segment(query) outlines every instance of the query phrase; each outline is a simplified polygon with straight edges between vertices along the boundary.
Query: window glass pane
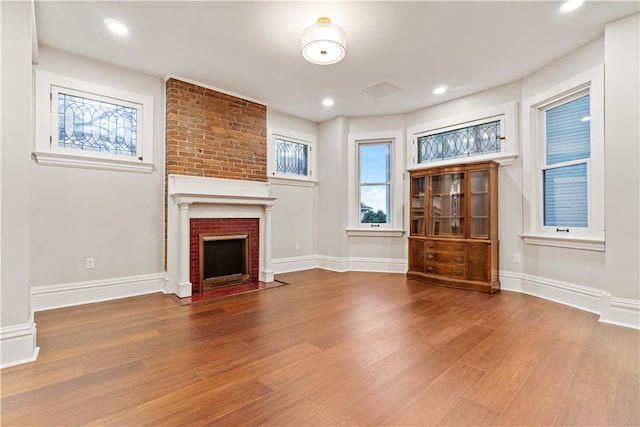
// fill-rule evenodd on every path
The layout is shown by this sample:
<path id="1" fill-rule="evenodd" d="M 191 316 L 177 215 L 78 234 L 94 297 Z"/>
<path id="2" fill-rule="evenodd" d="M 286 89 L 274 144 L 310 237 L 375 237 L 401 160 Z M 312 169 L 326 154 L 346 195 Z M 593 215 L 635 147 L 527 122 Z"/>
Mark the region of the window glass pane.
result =
<path id="1" fill-rule="evenodd" d="M 360 183 L 386 183 L 390 182 L 390 143 L 383 143 L 379 144 L 359 144 L 360 174 Z"/>
<path id="2" fill-rule="evenodd" d="M 137 108 L 71 95 L 60 92 L 58 96 L 58 145 L 62 147 L 130 156 L 137 156 Z"/>
<path id="3" fill-rule="evenodd" d="M 277 173 L 302 176 L 308 176 L 308 145 L 306 144 L 275 138 L 275 151 L 276 171 Z"/>
<path id="4" fill-rule="evenodd" d="M 590 117 L 589 94 L 582 97 L 545 111 L 546 131 L 546 164 L 551 165 L 574 160 L 584 159 L 590 157 Z"/>
<path id="5" fill-rule="evenodd" d="M 575 165 L 548 169 L 543 172 L 544 198 L 544 226 L 575 227 L 588 227 L 587 192 L 587 165 L 584 163 Z"/>
<path id="6" fill-rule="evenodd" d="M 430 162 L 440 160 L 463 157 L 470 157 L 483 154 L 492 153 L 499 153 L 501 149 L 500 138 L 500 120 L 475 125 L 425 136 L 418 137 L 418 163 Z"/>
<path id="7" fill-rule="evenodd" d="M 360 188 L 360 213 L 361 223 L 390 223 L 390 205 L 390 185 L 362 185 Z"/>
<path id="8" fill-rule="evenodd" d="M 390 168 L 391 164 L 390 154 L 391 142 L 383 142 L 381 143 L 362 143 L 358 145 L 359 157 L 360 201 L 360 223 L 390 223 L 391 180 L 391 172 Z"/>

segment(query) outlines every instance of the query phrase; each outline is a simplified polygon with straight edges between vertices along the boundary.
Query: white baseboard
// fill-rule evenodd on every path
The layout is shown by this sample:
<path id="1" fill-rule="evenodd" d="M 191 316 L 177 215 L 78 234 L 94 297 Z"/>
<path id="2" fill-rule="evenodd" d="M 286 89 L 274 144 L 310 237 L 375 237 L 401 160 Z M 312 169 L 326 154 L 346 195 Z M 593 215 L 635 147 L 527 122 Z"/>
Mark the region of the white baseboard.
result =
<path id="1" fill-rule="evenodd" d="M 636 300 L 608 296 L 603 299 L 604 304 L 600 318 L 601 322 L 639 329 L 640 331 L 640 301 Z"/>
<path id="2" fill-rule="evenodd" d="M 38 358 L 39 349 L 36 345 L 36 326 L 32 319 L 28 322 L 23 324 L 9 326 L 0 328 L 0 368 L 4 368 L 34 361 Z"/>
<path id="3" fill-rule="evenodd" d="M 165 292 L 166 272 L 159 273 L 106 279 L 65 284 L 37 286 L 31 288 L 31 300 L 33 311 L 39 311 L 110 300 L 158 292 Z"/>
<path id="4" fill-rule="evenodd" d="M 318 261 L 317 256 L 313 255 L 308 256 L 292 257 L 276 259 L 272 259 L 272 268 L 274 273 L 277 274 L 297 271 L 301 271 L 316 268 L 318 267 Z"/>
<path id="5" fill-rule="evenodd" d="M 580 285 L 521 273 L 506 271 L 500 271 L 501 289 L 518 292 L 549 300 L 586 311 L 598 314 L 601 322 L 613 324 L 635 329 L 640 329 L 640 301 L 614 297 L 603 290 Z"/>
<path id="6" fill-rule="evenodd" d="M 398 273 L 406 273 L 407 267 L 407 262 L 402 259 L 369 258 L 361 257 L 345 257 L 341 258 L 318 255 L 319 256 L 312 255 L 306 256 L 276 259 L 272 260 L 272 266 L 276 274 L 289 272 L 306 270 L 314 268 L 319 268 L 337 272 L 356 271 L 381 272 Z"/>
<path id="7" fill-rule="evenodd" d="M 403 259 L 368 258 L 360 257 L 359 258 L 353 257 L 349 259 L 349 271 L 356 271 L 378 272 L 401 273 L 406 273 L 408 266 L 407 261 Z"/>

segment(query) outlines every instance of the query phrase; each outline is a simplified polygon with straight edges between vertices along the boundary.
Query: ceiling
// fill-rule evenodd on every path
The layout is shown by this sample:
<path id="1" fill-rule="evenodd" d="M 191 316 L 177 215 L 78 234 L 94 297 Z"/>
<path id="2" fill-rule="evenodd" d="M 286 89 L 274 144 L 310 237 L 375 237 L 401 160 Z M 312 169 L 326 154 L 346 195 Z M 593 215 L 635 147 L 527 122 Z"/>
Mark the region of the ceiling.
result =
<path id="1" fill-rule="evenodd" d="M 325 2 L 219 1 L 35 1 L 38 43 L 160 77 L 178 76 L 264 103 L 275 110 L 317 122 L 340 116 L 367 116 L 408 112 L 517 80 L 603 34 L 606 23 L 640 11 L 639 1 L 589 1 L 570 13 L 560 13 L 561 2 L 549 1 L 443 1 L 382 2 L 378 1 Z M 347 53 L 345 59 L 337 64 L 325 66 L 309 64 L 301 57 L 301 34 L 321 16 L 327 16 L 347 32 Z M 114 18 L 127 25 L 130 34 L 121 37 L 111 34 L 103 23 L 103 18 Z M 363 91 L 379 84 L 400 89 L 383 96 Z M 434 86 L 449 85 L 448 93 L 433 95 Z M 331 108 L 321 105 L 325 97 L 332 97 L 336 103 Z"/>

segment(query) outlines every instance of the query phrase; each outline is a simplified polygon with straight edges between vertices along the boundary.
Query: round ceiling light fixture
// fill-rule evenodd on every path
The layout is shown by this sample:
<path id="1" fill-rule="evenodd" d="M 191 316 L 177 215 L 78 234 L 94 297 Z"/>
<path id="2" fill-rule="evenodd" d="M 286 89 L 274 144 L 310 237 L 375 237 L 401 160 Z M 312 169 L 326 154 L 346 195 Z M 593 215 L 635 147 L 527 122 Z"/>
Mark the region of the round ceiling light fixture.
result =
<path id="1" fill-rule="evenodd" d="M 305 59 L 313 64 L 324 65 L 334 64 L 342 60 L 346 53 L 346 35 L 343 29 L 336 25 L 331 23 L 330 19 L 326 17 L 319 17 L 317 23 L 306 28 L 302 36 L 302 53 Z"/>

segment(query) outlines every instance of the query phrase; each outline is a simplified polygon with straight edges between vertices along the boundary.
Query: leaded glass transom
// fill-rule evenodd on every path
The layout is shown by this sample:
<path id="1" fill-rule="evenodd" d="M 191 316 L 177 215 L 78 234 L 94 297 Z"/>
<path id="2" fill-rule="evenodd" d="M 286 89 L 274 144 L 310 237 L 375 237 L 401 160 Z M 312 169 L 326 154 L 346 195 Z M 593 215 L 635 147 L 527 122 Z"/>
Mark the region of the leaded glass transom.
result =
<path id="1" fill-rule="evenodd" d="M 137 108 L 117 104 L 94 99 L 76 96 L 60 92 L 58 96 L 58 145 L 61 147 L 129 156 L 137 156 Z"/>
<path id="2" fill-rule="evenodd" d="M 424 163 L 449 159 L 475 156 L 492 153 L 499 153 L 501 150 L 501 139 L 500 120 L 479 124 L 439 133 L 418 137 L 418 163 Z"/>
<path id="3" fill-rule="evenodd" d="M 308 176 L 308 150 L 309 148 L 307 144 L 276 138 L 275 141 L 275 151 L 276 173 L 301 176 Z"/>

